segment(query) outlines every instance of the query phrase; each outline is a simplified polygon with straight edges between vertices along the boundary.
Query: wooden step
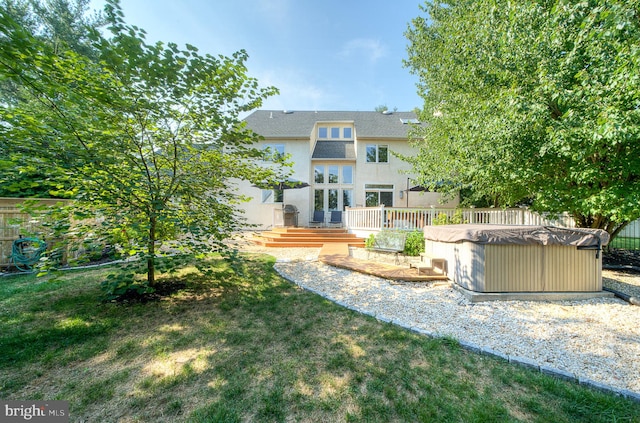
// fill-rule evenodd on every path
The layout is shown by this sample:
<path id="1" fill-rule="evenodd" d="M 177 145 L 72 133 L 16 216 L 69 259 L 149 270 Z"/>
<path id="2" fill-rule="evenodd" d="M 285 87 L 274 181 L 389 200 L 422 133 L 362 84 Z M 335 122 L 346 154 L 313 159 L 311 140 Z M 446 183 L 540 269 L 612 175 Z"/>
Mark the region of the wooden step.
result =
<path id="1" fill-rule="evenodd" d="M 288 239 L 277 238 L 261 237 L 257 240 L 262 242 L 279 243 L 286 243 L 290 244 L 303 243 L 317 243 L 321 244 L 328 243 L 360 243 L 364 241 L 355 237 L 349 238 L 324 238 L 320 237 L 306 238 L 286 238 Z"/>
<path id="2" fill-rule="evenodd" d="M 364 247 L 364 240 L 356 237 L 338 239 L 336 238 L 319 238 L 321 237 L 309 238 L 283 239 L 279 238 L 257 237 L 252 239 L 254 243 L 265 246 L 284 246 L 288 247 L 303 246 L 312 247 L 321 246 L 325 244 L 335 244 L 344 243 L 353 246 L 359 246 Z"/>
<path id="3" fill-rule="evenodd" d="M 334 238 L 344 238 L 355 237 L 355 234 L 345 233 L 325 233 L 327 234 L 319 233 L 303 233 L 299 232 L 293 233 L 289 233 L 275 232 L 270 231 L 266 232 L 262 232 L 261 236 L 268 236 L 274 238 L 302 238 L 311 237 Z"/>
<path id="4" fill-rule="evenodd" d="M 270 247 L 292 248 L 299 247 L 321 247 L 326 243 L 344 243 L 356 247 L 364 247 L 364 239 L 350 233 L 345 228 L 275 228 L 269 231 L 266 231 L 253 238 L 253 242 L 259 245 Z"/>
<path id="5" fill-rule="evenodd" d="M 289 242 L 282 242 L 260 241 L 253 241 L 260 245 L 265 247 L 282 248 L 321 248 L 328 243 L 322 242 L 309 242 L 305 241 Z M 365 246 L 364 242 L 359 242 L 343 242 L 347 244 L 351 247 L 365 248 L 363 247 Z"/>
<path id="6" fill-rule="evenodd" d="M 346 234 L 350 232 L 344 228 L 274 228 L 267 232 L 290 234 Z"/>

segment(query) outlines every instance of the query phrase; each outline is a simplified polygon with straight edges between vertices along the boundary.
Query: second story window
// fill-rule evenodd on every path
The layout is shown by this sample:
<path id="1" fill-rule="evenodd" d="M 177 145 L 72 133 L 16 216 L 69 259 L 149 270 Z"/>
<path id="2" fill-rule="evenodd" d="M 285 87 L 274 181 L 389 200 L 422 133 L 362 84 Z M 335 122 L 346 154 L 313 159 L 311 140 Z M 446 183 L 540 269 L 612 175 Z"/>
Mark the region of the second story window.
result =
<path id="1" fill-rule="evenodd" d="M 318 126 L 317 131 L 317 138 L 324 140 L 353 140 L 353 128 L 350 126 Z"/>
<path id="2" fill-rule="evenodd" d="M 366 162 L 371 163 L 388 163 L 389 159 L 388 154 L 388 145 L 366 144 Z"/>
<path id="3" fill-rule="evenodd" d="M 318 165 L 314 167 L 314 179 L 315 183 L 323 183 L 325 182 L 324 171 L 324 166 L 322 165 Z"/>
<path id="4" fill-rule="evenodd" d="M 335 184 L 339 182 L 339 176 L 338 174 L 339 170 L 339 166 L 337 165 L 329 165 L 328 168 L 328 183 L 333 184 Z"/>
<path id="5" fill-rule="evenodd" d="M 342 170 L 343 178 L 342 182 L 345 184 L 352 184 L 353 182 L 353 167 L 349 165 L 345 165 L 347 166 L 343 166 Z"/>
<path id="6" fill-rule="evenodd" d="M 285 148 L 284 144 L 266 144 L 264 149 L 265 149 L 267 153 L 267 157 L 265 157 L 265 160 L 270 160 L 275 161 L 283 157 L 285 153 Z"/>

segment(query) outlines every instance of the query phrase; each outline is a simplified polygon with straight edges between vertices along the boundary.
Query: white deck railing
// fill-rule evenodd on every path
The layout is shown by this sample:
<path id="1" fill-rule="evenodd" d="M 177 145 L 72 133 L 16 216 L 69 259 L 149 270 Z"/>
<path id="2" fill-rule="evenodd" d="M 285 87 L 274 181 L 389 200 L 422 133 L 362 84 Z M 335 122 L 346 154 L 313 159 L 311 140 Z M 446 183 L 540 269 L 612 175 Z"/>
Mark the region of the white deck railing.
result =
<path id="1" fill-rule="evenodd" d="M 572 217 L 567 214 L 551 217 L 539 214 L 525 208 L 511 209 L 481 209 L 477 208 L 459 209 L 433 208 L 395 208 L 380 206 L 381 207 L 346 208 L 344 220 L 346 227 L 351 230 L 368 231 L 374 231 L 393 228 L 397 229 L 416 230 L 430 225 L 454 222 L 474 224 L 476 223 L 493 224 L 524 225 L 550 225 L 564 227 L 575 227 L 575 223 Z"/>

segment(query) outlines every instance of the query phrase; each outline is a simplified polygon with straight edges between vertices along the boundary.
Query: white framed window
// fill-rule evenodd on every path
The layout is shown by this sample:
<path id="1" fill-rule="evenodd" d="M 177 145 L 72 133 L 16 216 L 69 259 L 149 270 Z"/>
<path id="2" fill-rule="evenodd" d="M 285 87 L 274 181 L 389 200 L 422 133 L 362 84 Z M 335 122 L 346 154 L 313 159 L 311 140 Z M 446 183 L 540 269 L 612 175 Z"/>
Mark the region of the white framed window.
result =
<path id="1" fill-rule="evenodd" d="M 324 202 L 324 194 L 325 190 L 323 189 L 315 189 L 314 192 L 314 210 L 323 210 L 325 209 Z"/>
<path id="2" fill-rule="evenodd" d="M 282 203 L 284 198 L 284 192 L 281 190 L 271 190 L 263 189 L 262 192 L 262 203 L 267 204 L 278 203 Z"/>
<path id="3" fill-rule="evenodd" d="M 351 140 L 353 139 L 353 128 L 350 126 L 332 126 L 318 126 L 317 133 L 318 139 L 329 140 L 338 140 L 342 139 Z"/>
<path id="4" fill-rule="evenodd" d="M 394 188 L 393 184 L 365 184 L 365 201 L 366 207 L 375 207 L 383 204 L 387 207 L 393 207 L 393 198 Z"/>
<path id="5" fill-rule="evenodd" d="M 345 189 L 341 192 L 343 192 L 343 209 L 347 207 L 352 207 L 353 205 L 353 190 L 347 189 Z"/>
<path id="6" fill-rule="evenodd" d="M 353 165 L 346 165 L 330 164 L 328 165 L 320 164 L 314 166 L 314 172 L 313 179 L 315 184 L 353 184 Z M 339 179 L 341 175 L 343 179 Z"/>
<path id="7" fill-rule="evenodd" d="M 347 189 L 331 188 L 333 189 L 314 189 L 314 210 L 327 210 L 325 211 L 343 210 L 347 207 L 353 207 L 353 190 Z"/>
<path id="8" fill-rule="evenodd" d="M 328 210 L 331 211 L 339 210 L 339 198 L 338 194 L 339 190 L 337 189 L 329 189 L 328 192 Z"/>
<path id="9" fill-rule="evenodd" d="M 337 184 L 339 181 L 339 166 L 337 165 L 329 165 L 327 166 L 328 170 L 328 183 L 331 184 Z"/>
<path id="10" fill-rule="evenodd" d="M 270 158 L 266 160 L 270 160 L 275 161 L 280 159 L 284 156 L 285 152 L 285 145 L 283 144 L 265 144 L 264 146 L 264 150 L 267 151 L 267 156 Z"/>
<path id="11" fill-rule="evenodd" d="M 388 145 L 368 144 L 366 146 L 366 163 L 388 163 L 389 161 Z"/>
<path id="12" fill-rule="evenodd" d="M 314 182 L 317 184 L 321 184 L 325 183 L 325 166 L 323 165 L 316 165 L 314 168 Z"/>
<path id="13" fill-rule="evenodd" d="M 353 182 L 353 166 L 349 165 L 344 165 L 342 168 L 342 183 L 345 184 L 352 184 Z"/>

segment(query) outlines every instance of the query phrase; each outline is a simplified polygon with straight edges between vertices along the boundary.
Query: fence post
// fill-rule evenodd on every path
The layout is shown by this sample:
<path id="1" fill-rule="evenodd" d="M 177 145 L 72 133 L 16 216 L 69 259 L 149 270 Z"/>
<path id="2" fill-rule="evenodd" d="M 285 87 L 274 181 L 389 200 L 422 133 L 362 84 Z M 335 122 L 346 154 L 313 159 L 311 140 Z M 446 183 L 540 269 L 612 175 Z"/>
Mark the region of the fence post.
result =
<path id="1" fill-rule="evenodd" d="M 385 222 L 386 218 L 385 213 L 385 206 L 386 205 L 382 204 L 380 206 L 380 228 L 381 230 L 385 228 Z"/>
<path id="2" fill-rule="evenodd" d="M 350 223 L 350 207 L 348 206 L 345 207 L 344 217 L 345 223 L 344 221 L 345 228 L 350 229 L 351 224 Z"/>

